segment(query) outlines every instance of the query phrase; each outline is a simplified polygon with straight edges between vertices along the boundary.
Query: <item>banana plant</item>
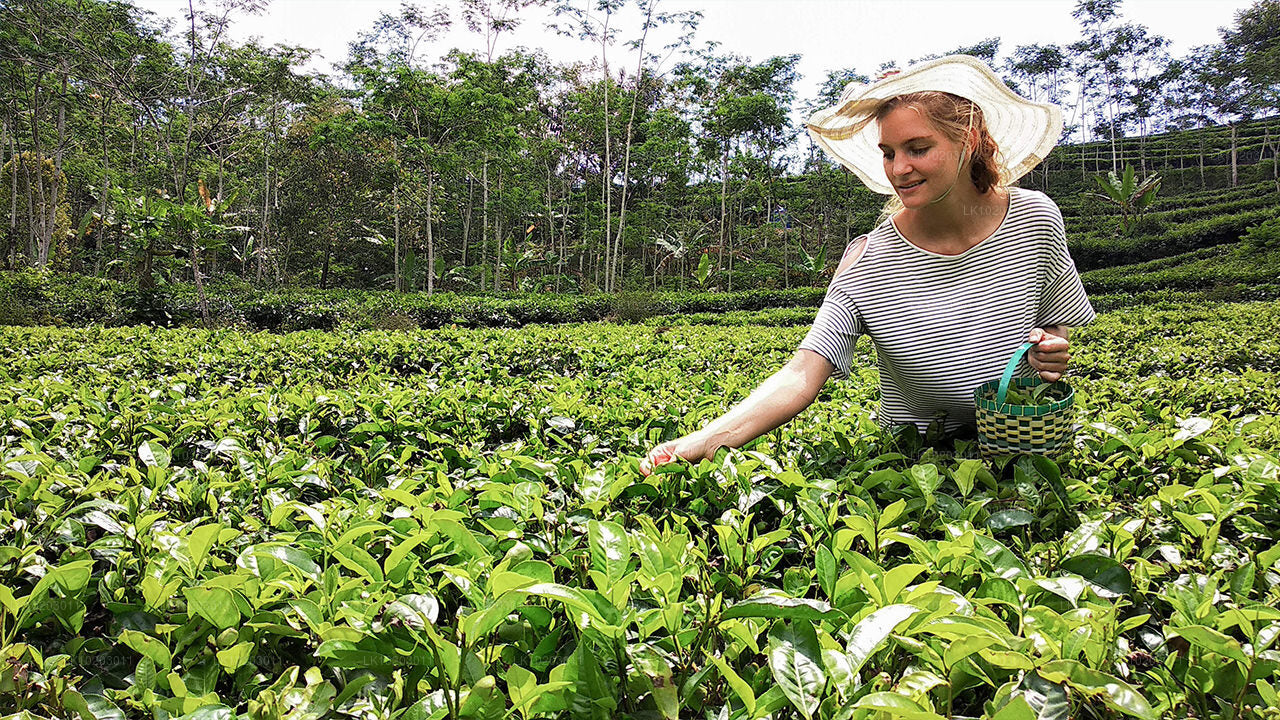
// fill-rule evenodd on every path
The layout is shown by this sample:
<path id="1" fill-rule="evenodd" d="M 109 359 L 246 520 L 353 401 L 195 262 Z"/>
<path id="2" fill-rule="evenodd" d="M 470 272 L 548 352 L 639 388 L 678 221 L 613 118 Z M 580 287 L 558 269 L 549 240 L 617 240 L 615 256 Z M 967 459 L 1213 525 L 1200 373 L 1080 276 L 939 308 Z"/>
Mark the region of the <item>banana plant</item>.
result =
<path id="1" fill-rule="evenodd" d="M 819 278 L 825 272 L 827 261 L 827 246 L 824 242 L 817 252 L 811 255 L 803 247 L 799 245 L 800 259 L 795 263 L 795 267 L 805 273 L 810 284 L 816 284 Z"/>
<path id="2" fill-rule="evenodd" d="M 1133 167 L 1127 163 L 1120 177 L 1113 171 L 1109 171 L 1106 177 L 1096 176 L 1095 180 L 1102 193 L 1088 193 L 1092 197 L 1102 200 L 1119 208 L 1121 215 L 1120 231 L 1125 235 L 1130 235 L 1138 223 L 1154 201 L 1162 180 L 1158 174 L 1152 174 L 1141 180 L 1136 179 Z"/>

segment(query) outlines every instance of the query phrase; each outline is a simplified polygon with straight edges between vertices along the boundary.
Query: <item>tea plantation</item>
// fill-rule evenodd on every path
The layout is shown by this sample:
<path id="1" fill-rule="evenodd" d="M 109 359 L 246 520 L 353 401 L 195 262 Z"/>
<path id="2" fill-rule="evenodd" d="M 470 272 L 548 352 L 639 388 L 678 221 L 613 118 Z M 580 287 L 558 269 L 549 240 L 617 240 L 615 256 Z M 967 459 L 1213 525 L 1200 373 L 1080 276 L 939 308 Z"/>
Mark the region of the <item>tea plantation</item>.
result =
<path id="1" fill-rule="evenodd" d="M 1072 338 L 1078 429 L 1072 450 L 1058 459 L 978 459 L 972 445 L 877 432 L 869 414 L 877 379 L 866 342 L 853 380 L 829 384 L 810 410 L 747 450 L 641 477 L 637 460 L 652 443 L 689 431 L 735 402 L 788 358 L 804 332 L 803 309 L 736 310 L 727 327 L 657 318 L 646 324 L 279 334 L 151 328 L 0 328 L 0 378 L 0 708 L 16 717 L 189 718 L 938 718 L 1271 718 L 1280 702 L 1280 386 L 1280 303 L 1200 304 L 1110 311 Z"/>

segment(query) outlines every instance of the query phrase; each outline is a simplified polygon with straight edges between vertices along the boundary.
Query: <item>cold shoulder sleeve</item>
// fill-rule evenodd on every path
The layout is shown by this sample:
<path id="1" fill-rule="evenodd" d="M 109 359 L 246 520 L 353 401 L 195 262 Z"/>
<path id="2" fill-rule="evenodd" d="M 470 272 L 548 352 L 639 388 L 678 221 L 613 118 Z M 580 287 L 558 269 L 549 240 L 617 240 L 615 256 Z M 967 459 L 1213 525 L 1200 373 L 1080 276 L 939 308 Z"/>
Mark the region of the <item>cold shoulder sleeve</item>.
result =
<path id="1" fill-rule="evenodd" d="M 851 361 L 858 337 L 863 333 L 863 325 L 853 301 L 839 286 L 843 274 L 838 274 L 833 279 L 811 328 L 799 347 L 817 353 L 829 361 L 835 368 L 834 375 L 840 379 L 847 378 L 851 372 Z M 860 238 L 849 244 L 841 263 L 853 252 L 863 252 L 859 242 Z"/>

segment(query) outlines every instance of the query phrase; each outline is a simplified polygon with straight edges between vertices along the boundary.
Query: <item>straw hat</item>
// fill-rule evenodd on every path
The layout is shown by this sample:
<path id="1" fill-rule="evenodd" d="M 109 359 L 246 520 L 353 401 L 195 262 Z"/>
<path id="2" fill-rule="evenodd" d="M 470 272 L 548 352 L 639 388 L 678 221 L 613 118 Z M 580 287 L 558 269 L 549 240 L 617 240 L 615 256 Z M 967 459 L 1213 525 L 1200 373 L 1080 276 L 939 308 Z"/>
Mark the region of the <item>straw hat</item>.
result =
<path id="1" fill-rule="evenodd" d="M 926 62 L 866 85 L 848 85 L 837 105 L 815 113 L 806 124 L 810 135 L 827 153 L 854 172 L 873 191 L 891 196 L 895 190 L 884 173 L 878 129 L 872 129 L 875 109 L 885 100 L 899 95 L 921 91 L 943 91 L 971 100 L 982 110 L 988 129 L 1000 151 L 997 161 L 1002 165 L 1002 180 L 1011 183 L 1038 165 L 1057 143 L 1063 128 L 1062 112 L 1056 105 L 1031 102 L 1016 94 L 982 61 L 968 55 L 952 55 Z"/>

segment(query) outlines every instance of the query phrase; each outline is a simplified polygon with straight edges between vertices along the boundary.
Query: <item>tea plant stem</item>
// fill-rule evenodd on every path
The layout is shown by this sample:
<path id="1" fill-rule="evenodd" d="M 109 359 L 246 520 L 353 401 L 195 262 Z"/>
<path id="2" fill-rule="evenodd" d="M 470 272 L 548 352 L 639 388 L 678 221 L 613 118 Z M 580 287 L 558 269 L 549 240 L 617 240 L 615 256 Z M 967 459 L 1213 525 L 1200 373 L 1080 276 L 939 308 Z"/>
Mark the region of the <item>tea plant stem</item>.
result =
<path id="1" fill-rule="evenodd" d="M 1240 714 L 1239 710 L 1242 706 L 1244 697 L 1251 684 L 1250 681 L 1256 661 L 1250 663 L 1248 667 L 1242 684 L 1240 689 L 1237 693 L 1232 708 L 1238 718 Z"/>
<path id="2" fill-rule="evenodd" d="M 685 670 L 682 674 L 679 686 L 682 687 L 684 682 L 687 678 L 689 668 L 701 649 L 711 625 L 711 608 L 712 602 L 710 598 L 704 598 L 705 604 L 705 613 L 698 634 L 690 648 L 687 662 L 684 664 Z"/>
<path id="3" fill-rule="evenodd" d="M 438 648 L 433 644 L 430 644 L 432 655 L 436 666 L 436 670 L 441 680 L 441 687 L 446 704 L 448 716 L 455 719 L 458 715 L 458 711 L 448 687 L 449 678 L 441 659 Z"/>
<path id="4" fill-rule="evenodd" d="M 627 690 L 627 660 L 621 644 L 616 637 L 612 643 L 615 653 L 615 661 L 618 666 L 618 676 L 620 681 L 619 688 L 623 703 L 629 713 L 634 713 L 634 708 L 632 704 L 630 696 Z"/>
<path id="5" fill-rule="evenodd" d="M 458 633 L 460 641 L 458 645 L 460 650 L 458 661 L 458 670 L 457 675 L 454 679 L 453 686 L 455 717 L 461 701 L 460 697 L 463 672 L 465 668 L 467 655 L 470 650 L 460 629 L 459 628 Z"/>

